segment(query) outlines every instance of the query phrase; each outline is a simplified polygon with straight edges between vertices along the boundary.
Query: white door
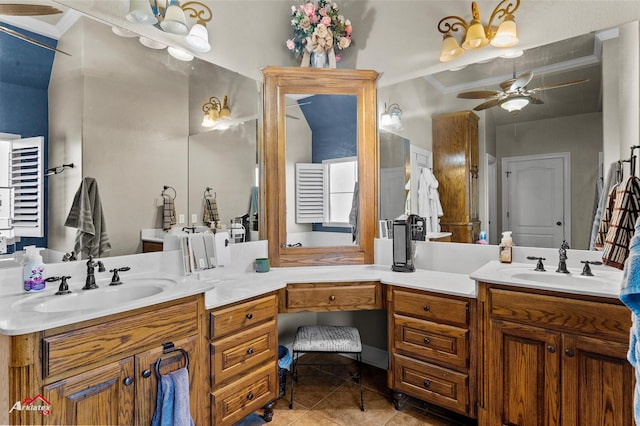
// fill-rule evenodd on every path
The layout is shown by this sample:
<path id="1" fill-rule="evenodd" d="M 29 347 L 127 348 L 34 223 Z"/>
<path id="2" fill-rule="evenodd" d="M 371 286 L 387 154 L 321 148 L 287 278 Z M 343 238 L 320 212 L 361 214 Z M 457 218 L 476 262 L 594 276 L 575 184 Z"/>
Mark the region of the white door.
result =
<path id="1" fill-rule="evenodd" d="M 569 153 L 503 158 L 502 186 L 503 200 L 502 207 L 503 215 L 502 222 L 504 231 L 512 230 L 514 244 L 521 246 L 540 247 L 559 247 L 565 239 L 571 246 L 570 235 L 570 192 Z"/>

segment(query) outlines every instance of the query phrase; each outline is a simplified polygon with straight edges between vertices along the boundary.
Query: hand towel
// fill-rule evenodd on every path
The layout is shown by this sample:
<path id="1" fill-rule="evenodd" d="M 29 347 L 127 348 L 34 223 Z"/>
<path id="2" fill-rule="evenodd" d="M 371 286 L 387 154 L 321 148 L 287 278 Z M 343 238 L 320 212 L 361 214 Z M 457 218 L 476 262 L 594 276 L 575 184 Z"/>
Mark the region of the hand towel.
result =
<path id="1" fill-rule="evenodd" d="M 85 254 L 86 257 L 91 256 L 98 258 L 111 250 L 111 244 L 107 234 L 105 218 L 103 211 L 97 183 L 95 179 L 90 177 L 84 177 L 74 197 L 71 208 L 65 222 L 65 226 L 77 229 L 74 247 L 74 251 L 79 254 Z"/>
<path id="2" fill-rule="evenodd" d="M 173 225 L 177 224 L 176 218 L 175 205 L 174 198 L 167 194 L 163 194 L 163 214 L 162 227 L 164 231 L 169 231 Z"/>
<path id="3" fill-rule="evenodd" d="M 636 385 L 634 395 L 634 411 L 636 423 L 640 425 L 640 316 L 640 219 L 635 222 L 635 233 L 630 242 L 629 247 L 629 255 L 625 263 L 623 279 L 621 285 L 620 300 L 632 311 L 632 327 L 630 331 L 630 343 L 627 357 L 632 366 L 635 368 L 636 378 Z"/>
<path id="4" fill-rule="evenodd" d="M 217 203 L 217 199 L 209 196 L 205 196 L 203 201 L 204 203 L 203 222 L 209 226 L 213 223 L 219 222 L 219 215 Z"/>
<path id="5" fill-rule="evenodd" d="M 158 382 L 158 390 L 156 404 L 156 408 L 152 420 L 152 426 L 193 426 L 193 421 L 190 414 L 189 387 L 189 382 L 188 369 L 182 368 L 162 376 Z"/>
<path id="6" fill-rule="evenodd" d="M 622 184 L 617 187 L 615 200 L 615 204 L 604 246 L 602 260 L 604 264 L 623 270 L 625 261 L 628 257 L 630 241 L 634 233 L 634 225 L 637 219 L 640 215 L 640 178 L 633 176 L 629 176 Z"/>

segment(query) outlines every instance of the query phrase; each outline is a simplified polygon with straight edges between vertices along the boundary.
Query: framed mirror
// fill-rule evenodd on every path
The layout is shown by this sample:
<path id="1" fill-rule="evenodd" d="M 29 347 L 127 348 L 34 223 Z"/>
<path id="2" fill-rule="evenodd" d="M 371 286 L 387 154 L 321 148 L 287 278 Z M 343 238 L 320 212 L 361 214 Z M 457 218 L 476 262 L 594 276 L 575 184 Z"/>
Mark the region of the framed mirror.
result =
<path id="1" fill-rule="evenodd" d="M 268 67 L 263 69 L 264 83 L 264 113 L 262 145 L 260 151 L 261 171 L 261 238 L 269 239 L 269 255 L 273 266 L 292 266 L 373 263 L 373 240 L 376 233 L 378 184 L 378 146 L 376 121 L 376 82 L 379 74 L 375 71 Z M 304 204 L 315 191 L 315 201 L 311 201 L 312 209 Z M 306 184 L 312 182 L 310 192 Z"/>

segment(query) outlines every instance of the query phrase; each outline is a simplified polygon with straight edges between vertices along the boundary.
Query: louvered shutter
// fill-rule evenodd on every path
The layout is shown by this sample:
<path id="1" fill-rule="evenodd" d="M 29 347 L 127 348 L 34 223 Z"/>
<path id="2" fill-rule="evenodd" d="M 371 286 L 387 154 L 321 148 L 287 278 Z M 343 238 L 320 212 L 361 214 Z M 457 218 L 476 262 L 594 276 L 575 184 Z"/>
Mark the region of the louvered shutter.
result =
<path id="1" fill-rule="evenodd" d="M 13 190 L 13 201 L 12 224 L 15 236 L 28 237 L 40 237 L 44 236 L 43 215 L 44 202 L 43 195 L 43 154 L 42 156 L 44 137 L 31 138 L 12 140 L 10 163 L 10 185 Z"/>
<path id="2" fill-rule="evenodd" d="M 323 198 L 323 165 L 320 163 L 296 163 L 296 223 L 323 223 L 323 211 L 324 207 Z"/>

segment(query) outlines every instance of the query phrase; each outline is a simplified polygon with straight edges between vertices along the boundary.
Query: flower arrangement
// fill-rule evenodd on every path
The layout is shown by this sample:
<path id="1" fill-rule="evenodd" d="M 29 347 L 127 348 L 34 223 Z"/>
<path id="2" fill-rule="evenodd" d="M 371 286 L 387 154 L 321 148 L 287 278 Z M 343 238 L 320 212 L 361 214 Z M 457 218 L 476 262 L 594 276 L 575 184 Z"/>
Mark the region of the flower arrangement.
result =
<path id="1" fill-rule="evenodd" d="M 320 53 L 333 50 L 334 46 L 341 50 L 348 48 L 352 42 L 351 37 L 352 29 L 351 22 L 339 13 L 337 4 L 330 0 L 313 0 L 297 6 L 291 6 L 291 23 L 294 36 L 286 41 L 287 48 L 298 58 L 306 53 Z M 335 60 L 341 59 L 339 53 Z"/>

